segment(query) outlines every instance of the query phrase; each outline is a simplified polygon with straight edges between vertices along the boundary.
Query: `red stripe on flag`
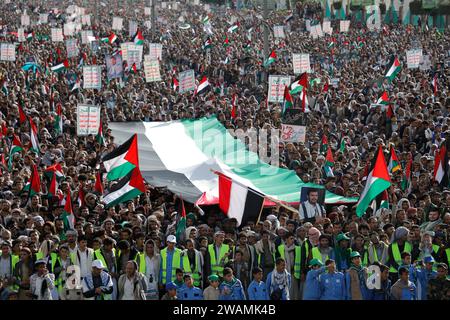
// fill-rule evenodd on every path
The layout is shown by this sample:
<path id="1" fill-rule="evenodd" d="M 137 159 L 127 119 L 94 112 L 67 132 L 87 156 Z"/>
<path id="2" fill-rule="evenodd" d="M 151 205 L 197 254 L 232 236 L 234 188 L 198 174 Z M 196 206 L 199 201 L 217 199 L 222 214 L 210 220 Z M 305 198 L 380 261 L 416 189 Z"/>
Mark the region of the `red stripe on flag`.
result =
<path id="1" fill-rule="evenodd" d="M 227 177 L 220 174 L 219 177 L 219 206 L 222 211 L 227 215 L 230 204 L 230 196 L 231 192 L 232 180 Z"/>

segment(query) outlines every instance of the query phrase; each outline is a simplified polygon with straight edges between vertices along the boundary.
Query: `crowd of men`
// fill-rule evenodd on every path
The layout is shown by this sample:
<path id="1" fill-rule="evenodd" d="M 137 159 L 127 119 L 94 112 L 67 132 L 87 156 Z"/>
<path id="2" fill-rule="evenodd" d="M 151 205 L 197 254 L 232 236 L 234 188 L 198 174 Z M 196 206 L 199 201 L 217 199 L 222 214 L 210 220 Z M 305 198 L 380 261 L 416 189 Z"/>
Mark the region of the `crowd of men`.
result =
<path id="1" fill-rule="evenodd" d="M 286 25 L 285 39 L 275 39 L 270 35 L 270 49 L 277 52 L 277 60 L 266 68 L 264 62 L 261 13 L 249 1 L 244 8 L 211 6 L 211 12 L 205 11 L 203 4 L 180 3 L 176 9 L 160 8 L 154 29 L 145 28 L 144 2 L 104 1 L 90 28 L 98 38 L 110 36 L 113 15 L 138 22 L 146 43 L 157 42 L 163 45 L 160 82 L 146 83 L 141 69 L 136 74 L 127 66 L 123 79 L 105 80 L 101 90 L 70 89 L 65 74 L 46 70 L 66 59 L 65 46 L 41 35 L 50 35 L 50 24 L 33 25 L 25 28 L 34 38 L 17 44 L 15 62 L 0 62 L 0 76 L 3 88 L 0 98 L 1 149 L 2 157 L 0 184 L 0 300 L 24 299 L 160 300 L 449 300 L 450 232 L 450 197 L 448 164 L 444 165 L 445 176 L 440 182 L 435 181 L 435 157 L 448 141 L 450 104 L 449 31 L 440 32 L 431 27 L 384 23 L 381 30 L 370 31 L 350 13 L 351 26 L 347 33 L 339 33 L 339 21 L 333 19 L 334 35 L 313 39 L 306 30 L 306 20 L 322 21 L 324 9 L 319 3 L 296 2 L 291 11 L 271 11 L 266 23 L 270 26 Z M 392 145 L 399 159 L 401 169 L 392 173 L 386 208 L 369 208 L 364 216 L 357 217 L 354 205 L 324 206 L 324 210 L 305 216 L 279 206 L 264 209 L 261 219 L 236 228 L 236 219 L 227 219 L 217 206 L 197 207 L 187 204 L 186 231 L 181 237 L 175 237 L 176 223 L 180 217 L 178 197 L 166 189 L 146 185 L 146 192 L 132 201 L 108 208 L 102 202 L 102 195 L 95 187 L 96 176 L 103 173 L 102 157 L 118 147 L 107 125 L 113 121 L 163 121 L 214 116 L 229 129 L 256 130 L 281 127 L 283 105 L 267 102 L 267 74 L 292 75 L 292 53 L 310 52 L 313 83 L 309 87 L 308 123 L 305 142 L 280 142 L 280 166 L 294 170 L 302 181 L 320 184 L 333 193 L 348 197 L 359 197 L 364 187 L 367 170 L 380 144 L 388 159 Z M 34 21 L 62 2 L 1 3 L 1 41 L 15 43 L 24 9 Z M 100 105 L 105 144 L 93 135 L 76 136 L 78 103 Z M 86 64 L 105 65 L 105 55 L 117 49 L 117 44 L 101 43 L 97 52 L 79 41 L 80 56 L 69 59 L 68 70 L 82 80 L 81 56 Z M 212 88 L 204 95 L 180 94 L 172 87 L 173 76 L 186 69 L 194 69 L 197 80 L 207 75 Z M 405 51 L 418 45 L 431 60 L 428 68 L 407 69 Z M 320 145 L 325 135 L 334 155 L 334 176 L 327 176 L 324 171 L 325 158 Z M 61 165 L 60 194 L 49 195 L 50 178 L 44 174 L 54 165 Z M 403 65 L 399 75 L 392 81 L 382 78 L 391 55 L 396 55 Z M 40 152 L 31 149 L 30 120 L 20 121 L 19 105 L 37 127 Z M 32 196 L 27 188 L 33 165 L 37 165 L 43 190 Z M 64 216 L 64 202 L 69 192 L 73 203 L 76 225 L 69 229 Z M 206 53 L 202 47 L 206 38 L 203 19 L 209 15 L 212 26 L 212 48 Z M 371 106 L 383 91 L 388 91 L 391 114 L 380 106 Z M 64 23 L 66 5 L 48 16 L 60 26 Z M 41 67 L 41 72 L 33 70 L 23 71 L 22 67 L 31 56 Z M 95 2 L 72 1 L 95 17 Z M 24 149 L 10 157 L 14 135 L 20 139 Z M 55 125 L 59 106 L 63 117 L 63 131 L 59 133 Z M 115 33 L 121 42 L 131 41 L 127 30 Z M 237 96 L 238 116 L 231 116 L 233 94 Z M 293 108 L 301 108 L 303 102 L 295 96 Z M 79 274 L 72 275 L 73 265 L 79 266 Z M 229 32 L 230 26 L 237 23 L 237 31 Z M 229 46 L 222 45 L 227 34 Z"/>

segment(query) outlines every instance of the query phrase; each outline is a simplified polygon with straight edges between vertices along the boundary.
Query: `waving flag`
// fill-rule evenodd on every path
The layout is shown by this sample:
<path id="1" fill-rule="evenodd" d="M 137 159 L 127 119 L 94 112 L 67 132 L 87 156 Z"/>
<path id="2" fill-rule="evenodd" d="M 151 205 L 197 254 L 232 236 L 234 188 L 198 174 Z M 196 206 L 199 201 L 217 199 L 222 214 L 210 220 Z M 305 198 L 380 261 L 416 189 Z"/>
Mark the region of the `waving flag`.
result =
<path id="1" fill-rule="evenodd" d="M 11 145 L 9 157 L 8 162 L 8 170 L 10 171 L 12 167 L 12 163 L 14 154 L 19 152 L 23 151 L 23 147 L 21 142 L 17 135 L 14 134 L 13 139 L 12 145 Z"/>
<path id="2" fill-rule="evenodd" d="M 36 126 L 34 122 L 30 116 L 29 118 L 30 127 L 30 131 L 31 149 L 29 149 L 37 154 L 41 153 L 40 152 L 40 150 L 38 138 L 38 131 Z"/>
<path id="3" fill-rule="evenodd" d="M 268 67 L 268 66 L 276 61 L 277 56 L 275 52 L 276 51 L 272 51 L 271 53 L 264 63 L 264 67 Z"/>
<path id="4" fill-rule="evenodd" d="M 393 56 L 390 61 L 388 65 L 386 70 L 387 70 L 385 74 L 385 78 L 389 79 L 389 80 L 391 83 L 399 72 L 400 72 L 401 68 L 400 62 L 396 56 Z"/>

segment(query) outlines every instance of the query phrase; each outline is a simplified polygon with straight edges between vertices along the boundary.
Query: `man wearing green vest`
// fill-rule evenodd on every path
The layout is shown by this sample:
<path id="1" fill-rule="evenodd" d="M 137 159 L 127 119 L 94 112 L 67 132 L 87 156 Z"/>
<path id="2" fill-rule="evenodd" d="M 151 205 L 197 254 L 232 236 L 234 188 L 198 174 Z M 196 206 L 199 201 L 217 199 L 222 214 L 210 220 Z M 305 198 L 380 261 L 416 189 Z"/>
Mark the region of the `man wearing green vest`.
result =
<path id="1" fill-rule="evenodd" d="M 108 272 L 111 276 L 113 283 L 113 288 L 112 299 L 115 300 L 117 296 L 117 281 L 119 276 L 118 273 L 117 268 L 116 251 L 114 247 L 113 248 L 115 241 L 110 238 L 104 238 L 102 247 L 94 251 L 94 259 L 101 261 L 104 267 L 103 271 Z"/>
<path id="2" fill-rule="evenodd" d="M 156 245 L 152 239 L 148 239 L 145 243 L 144 248 L 144 253 L 139 253 L 136 257 L 136 262 L 138 263 L 139 271 L 144 274 L 147 280 L 147 289 L 146 296 L 147 300 L 159 300 L 158 287 L 160 269 L 160 256 L 155 250 Z"/>
<path id="3" fill-rule="evenodd" d="M 182 253 L 182 266 L 184 273 L 192 276 L 193 283 L 195 287 L 202 288 L 202 283 L 201 278 L 202 280 L 203 258 L 202 253 L 195 248 L 195 244 L 193 240 L 189 239 L 186 242 L 186 249 Z"/>
<path id="4" fill-rule="evenodd" d="M 311 250 L 313 260 L 314 259 L 317 259 L 323 263 L 327 260 L 330 259 L 335 260 L 335 256 L 334 251 L 332 247 L 330 247 L 330 237 L 327 235 L 322 234 L 319 238 L 319 243 L 317 247 L 312 248 L 312 252 Z"/>
<path id="5" fill-rule="evenodd" d="M 14 286 L 14 281 L 13 276 L 16 265 L 20 259 L 19 257 L 11 253 L 12 245 L 9 241 L 3 241 L 1 245 L 0 266 L 0 277 L 7 280 L 3 282 L 5 287 L 12 286 L 11 289 L 17 289 L 15 285 Z"/>
<path id="6" fill-rule="evenodd" d="M 390 277 L 392 282 L 395 283 L 398 279 L 398 268 L 402 265 L 402 261 L 401 254 L 405 252 L 411 253 L 412 249 L 412 245 L 408 242 L 407 243 L 407 238 L 409 231 L 406 227 L 399 227 L 394 234 L 394 241 L 389 245 L 388 252 L 388 266 L 390 266 Z"/>
<path id="7" fill-rule="evenodd" d="M 176 276 L 176 272 L 175 272 L 177 268 L 182 268 L 181 257 L 182 250 L 175 248 L 176 242 L 176 237 L 173 235 L 169 235 L 166 240 L 168 246 L 162 250 L 161 250 L 160 254 L 161 258 L 160 266 L 160 277 L 159 275 L 160 283 L 160 290 L 164 289 L 166 284 L 175 280 Z"/>
<path id="8" fill-rule="evenodd" d="M 286 269 L 292 276 L 292 284 L 290 288 L 290 293 L 289 293 L 291 300 L 299 300 L 300 298 L 299 290 L 300 286 L 301 266 L 301 247 L 295 245 L 295 238 L 293 233 L 289 232 L 286 235 L 285 244 L 279 245 L 277 249 L 276 258 L 280 257 L 284 259 L 286 264 Z"/>
<path id="9" fill-rule="evenodd" d="M 206 253 L 205 260 L 204 268 L 205 270 L 204 274 L 206 278 L 207 277 L 212 274 L 216 274 L 221 277 L 223 277 L 224 266 L 228 261 L 228 257 L 230 253 L 230 246 L 222 243 L 225 239 L 225 234 L 223 231 L 219 231 L 214 234 L 214 243 L 209 245 Z"/>
<path id="10" fill-rule="evenodd" d="M 378 262 L 382 264 L 386 264 L 388 260 L 388 245 L 384 242 L 379 240 L 379 236 L 377 232 L 374 231 L 370 233 L 370 242 L 367 249 L 364 254 L 363 259 L 362 265 L 366 267 L 375 263 Z"/>

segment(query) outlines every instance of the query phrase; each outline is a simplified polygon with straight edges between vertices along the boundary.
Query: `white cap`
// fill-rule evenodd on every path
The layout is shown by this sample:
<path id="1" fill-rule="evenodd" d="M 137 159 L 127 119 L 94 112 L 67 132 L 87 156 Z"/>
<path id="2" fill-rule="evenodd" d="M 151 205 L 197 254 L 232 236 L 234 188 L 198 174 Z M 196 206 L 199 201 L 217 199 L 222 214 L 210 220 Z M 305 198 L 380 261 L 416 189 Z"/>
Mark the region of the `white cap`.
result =
<path id="1" fill-rule="evenodd" d="M 166 240 L 168 242 L 175 243 L 175 244 L 177 243 L 176 238 L 174 235 L 169 235 Z"/>
<path id="2" fill-rule="evenodd" d="M 103 261 L 96 259 L 98 260 L 94 260 L 92 263 L 92 267 L 94 267 L 98 269 L 103 269 L 105 268 L 102 262 Z"/>

